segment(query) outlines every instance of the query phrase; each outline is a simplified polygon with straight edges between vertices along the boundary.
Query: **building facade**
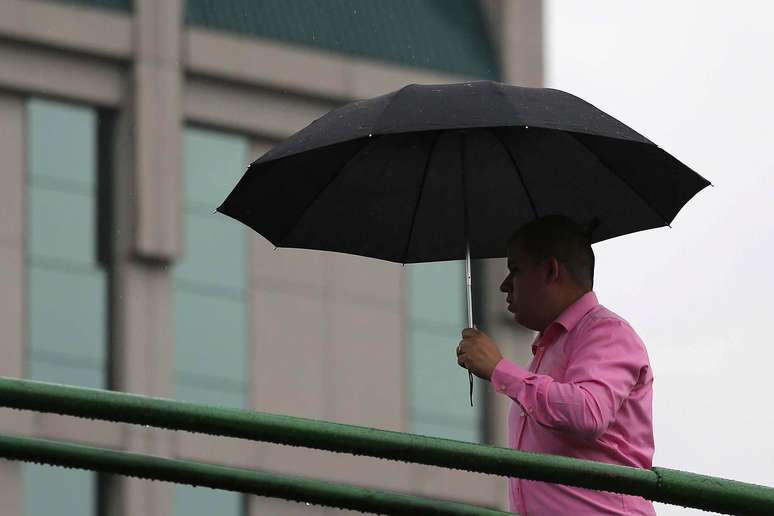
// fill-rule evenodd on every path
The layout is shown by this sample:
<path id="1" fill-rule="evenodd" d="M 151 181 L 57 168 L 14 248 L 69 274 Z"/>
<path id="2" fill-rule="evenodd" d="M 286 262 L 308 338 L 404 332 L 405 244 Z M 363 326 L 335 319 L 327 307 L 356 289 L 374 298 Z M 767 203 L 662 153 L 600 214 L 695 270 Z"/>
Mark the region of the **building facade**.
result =
<path id="1" fill-rule="evenodd" d="M 462 262 L 406 266 L 336 253 L 273 248 L 266 240 L 214 211 L 250 163 L 276 143 L 339 104 L 388 92 L 410 83 L 443 83 L 485 78 L 529 86 L 540 86 L 542 72 L 541 7 L 539 0 L 362 2 L 158 0 L 0 0 L 0 375 L 116 390 L 505 446 L 506 399 L 489 391 L 487 382 L 477 381 L 475 407 L 469 407 L 467 373 L 458 367 L 453 352 L 466 321 Z M 502 508 L 506 506 L 505 478 L 321 451 L 1 409 L 0 431 L 302 476 Z M 227 492 L 0 460 L 0 514 L 6 516 L 49 514 L 108 516 L 339 514 L 345 511 Z M 476 322 L 496 338 L 509 358 L 527 361 L 529 336 L 507 322 L 497 287 L 504 271 L 503 261 L 487 260 L 474 264 Z"/>

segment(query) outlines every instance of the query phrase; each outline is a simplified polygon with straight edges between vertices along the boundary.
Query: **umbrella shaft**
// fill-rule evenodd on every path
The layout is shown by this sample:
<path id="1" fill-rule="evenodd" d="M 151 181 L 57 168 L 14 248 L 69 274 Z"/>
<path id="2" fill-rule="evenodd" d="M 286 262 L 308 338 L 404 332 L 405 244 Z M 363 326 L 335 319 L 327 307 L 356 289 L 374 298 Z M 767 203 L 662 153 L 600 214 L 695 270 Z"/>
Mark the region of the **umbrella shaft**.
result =
<path id="1" fill-rule="evenodd" d="M 470 243 L 466 242 L 466 281 L 467 303 L 467 307 L 468 327 L 473 327 L 472 295 L 471 290 L 471 272 L 470 253 L 469 244 Z"/>
<path id="2" fill-rule="evenodd" d="M 466 239 L 466 280 L 467 302 L 468 327 L 472 328 L 473 327 L 472 297 L 471 290 L 471 273 L 470 254 L 469 243 Z M 471 408 L 473 405 L 473 380 L 472 373 L 469 369 L 470 397 Z"/>

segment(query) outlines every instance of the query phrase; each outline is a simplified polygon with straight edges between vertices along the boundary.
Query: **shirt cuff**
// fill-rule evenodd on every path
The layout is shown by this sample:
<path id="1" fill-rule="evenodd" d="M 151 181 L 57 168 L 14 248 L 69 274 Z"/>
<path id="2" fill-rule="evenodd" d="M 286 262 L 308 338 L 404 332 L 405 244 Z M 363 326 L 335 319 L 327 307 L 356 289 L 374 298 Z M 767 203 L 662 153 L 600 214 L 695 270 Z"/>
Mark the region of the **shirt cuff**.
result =
<path id="1" fill-rule="evenodd" d="M 533 374 L 519 365 L 504 358 L 502 358 L 498 363 L 493 371 L 490 380 L 495 390 L 511 397 L 514 399 L 523 386 L 525 378 Z"/>

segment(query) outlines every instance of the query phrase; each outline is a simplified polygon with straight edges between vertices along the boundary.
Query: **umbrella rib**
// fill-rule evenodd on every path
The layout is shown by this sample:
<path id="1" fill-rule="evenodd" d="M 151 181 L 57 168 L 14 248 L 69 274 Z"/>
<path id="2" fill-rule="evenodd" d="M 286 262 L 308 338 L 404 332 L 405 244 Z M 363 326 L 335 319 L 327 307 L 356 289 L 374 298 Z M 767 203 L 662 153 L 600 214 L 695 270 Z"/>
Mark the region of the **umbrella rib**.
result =
<path id="1" fill-rule="evenodd" d="M 436 134 L 431 144 L 427 159 L 424 166 L 423 177 L 414 211 L 412 215 L 408 238 L 406 244 L 403 257 L 401 263 L 405 265 L 405 261 L 408 255 L 408 252 L 413 235 L 414 224 L 420 203 L 421 203 L 422 195 L 424 191 L 424 187 L 428 173 L 430 164 L 435 147 L 440 137 L 441 133 L 439 130 Z"/>
<path id="2" fill-rule="evenodd" d="M 663 221 L 664 225 L 671 227 L 670 223 L 666 219 L 663 215 L 656 210 L 642 195 L 639 191 L 632 186 L 629 182 L 616 172 L 614 168 L 609 165 L 605 160 L 590 148 L 583 141 L 570 131 L 564 131 L 564 133 L 568 135 L 581 145 L 584 148 L 593 156 L 608 170 L 624 184 L 654 213 Z"/>
<path id="3" fill-rule="evenodd" d="M 500 136 L 496 130 L 490 128 L 489 131 L 494 135 L 497 140 L 505 149 L 512 163 L 518 174 L 524 190 L 526 194 L 534 215 L 536 219 L 539 218 L 537 210 L 533 199 L 526 185 L 521 169 L 517 163 L 515 157 L 514 157 L 510 148 L 507 144 Z"/>
<path id="4" fill-rule="evenodd" d="M 338 172 L 334 173 L 326 185 L 317 192 L 314 197 L 303 210 L 293 225 L 289 228 L 278 242 L 277 247 L 282 247 L 286 239 L 297 227 L 310 209 L 326 189 L 341 175 L 342 171 L 346 170 L 355 159 L 367 148 L 375 143 L 376 138 L 369 138 L 364 141 L 362 146 L 355 152 L 339 170 Z"/>

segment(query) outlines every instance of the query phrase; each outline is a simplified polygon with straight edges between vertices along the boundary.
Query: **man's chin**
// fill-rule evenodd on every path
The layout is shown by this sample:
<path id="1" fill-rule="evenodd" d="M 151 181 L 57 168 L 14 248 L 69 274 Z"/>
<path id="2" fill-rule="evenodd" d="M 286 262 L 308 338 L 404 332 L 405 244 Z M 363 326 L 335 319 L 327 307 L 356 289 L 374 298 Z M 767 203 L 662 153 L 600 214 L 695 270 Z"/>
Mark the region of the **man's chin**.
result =
<path id="1" fill-rule="evenodd" d="M 524 326 L 520 316 L 520 313 L 514 310 L 513 310 L 510 305 L 507 309 L 507 310 L 512 316 L 513 320 L 518 324 L 522 326 Z"/>
<path id="2" fill-rule="evenodd" d="M 512 312 L 513 320 L 520 326 L 521 326 L 526 329 L 530 329 L 525 323 L 520 316 L 521 314 L 517 312 Z"/>

